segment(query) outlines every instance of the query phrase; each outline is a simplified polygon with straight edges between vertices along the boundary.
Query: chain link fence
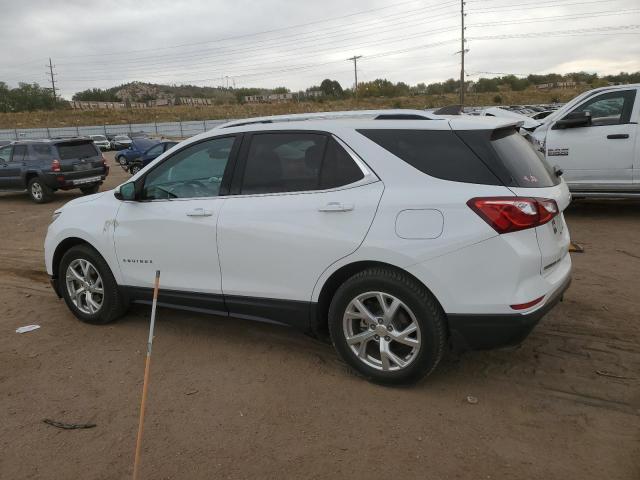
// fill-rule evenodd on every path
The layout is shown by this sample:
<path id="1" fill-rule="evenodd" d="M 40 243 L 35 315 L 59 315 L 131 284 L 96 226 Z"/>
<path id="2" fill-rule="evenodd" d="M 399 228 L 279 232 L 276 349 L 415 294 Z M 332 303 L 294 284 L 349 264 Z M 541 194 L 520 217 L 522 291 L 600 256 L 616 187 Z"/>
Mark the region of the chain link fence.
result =
<path id="1" fill-rule="evenodd" d="M 172 122 L 158 123 L 111 125 L 39 128 L 27 129 L 0 129 L 0 140 L 44 139 L 49 138 L 75 136 L 100 135 L 123 135 L 142 132 L 151 136 L 160 136 L 178 138 L 187 138 L 214 128 L 230 120 L 205 120 L 201 121 Z"/>

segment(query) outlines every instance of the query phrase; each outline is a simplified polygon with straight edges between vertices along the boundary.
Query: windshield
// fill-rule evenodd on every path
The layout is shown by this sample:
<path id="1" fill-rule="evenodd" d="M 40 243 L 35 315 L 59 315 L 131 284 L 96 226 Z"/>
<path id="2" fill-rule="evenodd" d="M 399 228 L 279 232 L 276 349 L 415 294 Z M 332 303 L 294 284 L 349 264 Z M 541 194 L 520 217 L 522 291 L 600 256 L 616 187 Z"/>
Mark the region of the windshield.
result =
<path id="1" fill-rule="evenodd" d="M 90 137 L 95 141 L 105 141 L 106 139 L 107 138 L 101 135 L 94 135 Z"/>
<path id="2" fill-rule="evenodd" d="M 120 135 L 115 137 L 115 140 L 130 141 L 130 138 L 127 136 L 120 136 Z"/>

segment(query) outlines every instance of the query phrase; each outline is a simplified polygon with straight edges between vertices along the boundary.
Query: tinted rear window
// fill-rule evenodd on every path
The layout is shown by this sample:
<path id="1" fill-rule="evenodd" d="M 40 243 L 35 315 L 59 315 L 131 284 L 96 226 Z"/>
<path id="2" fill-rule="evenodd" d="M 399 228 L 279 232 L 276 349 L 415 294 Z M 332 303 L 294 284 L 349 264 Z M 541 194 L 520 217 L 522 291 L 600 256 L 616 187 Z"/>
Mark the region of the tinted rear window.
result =
<path id="1" fill-rule="evenodd" d="M 60 160 L 65 160 L 86 158 L 98 156 L 99 154 L 94 145 L 93 142 L 82 142 L 84 143 L 61 144 L 57 145 Z"/>
<path id="2" fill-rule="evenodd" d="M 462 140 L 449 130 L 385 130 L 358 130 L 358 132 L 420 171 L 431 176 L 445 180 L 469 183 L 496 185 L 500 184 L 499 180 Z"/>
<path id="3" fill-rule="evenodd" d="M 519 187 L 536 188 L 550 187 L 558 184 L 559 180 L 553 171 L 534 149 L 530 143 L 521 135 L 514 130 L 495 133 L 491 139 L 491 145 L 497 154 L 502 163 L 508 170 Z"/>

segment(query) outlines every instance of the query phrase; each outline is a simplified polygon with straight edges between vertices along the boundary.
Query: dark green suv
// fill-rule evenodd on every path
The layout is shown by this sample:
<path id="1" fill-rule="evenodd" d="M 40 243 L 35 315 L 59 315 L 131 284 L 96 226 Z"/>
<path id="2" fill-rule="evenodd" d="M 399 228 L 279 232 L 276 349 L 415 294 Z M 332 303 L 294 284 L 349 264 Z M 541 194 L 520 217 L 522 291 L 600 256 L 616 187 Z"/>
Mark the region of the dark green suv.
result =
<path id="1" fill-rule="evenodd" d="M 63 139 L 17 141 L 0 148 L 0 190 L 27 191 L 33 200 L 38 203 L 44 203 L 51 200 L 53 192 L 60 190 L 80 189 L 84 195 L 97 193 L 109 172 L 106 160 L 90 138 L 65 138 Z"/>

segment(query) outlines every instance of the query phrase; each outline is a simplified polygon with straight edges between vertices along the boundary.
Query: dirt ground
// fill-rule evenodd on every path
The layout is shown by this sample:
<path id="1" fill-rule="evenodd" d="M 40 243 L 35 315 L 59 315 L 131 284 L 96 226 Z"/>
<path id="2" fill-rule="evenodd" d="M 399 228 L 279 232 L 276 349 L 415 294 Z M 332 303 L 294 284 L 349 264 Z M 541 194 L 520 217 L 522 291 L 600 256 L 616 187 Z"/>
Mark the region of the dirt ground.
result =
<path id="1" fill-rule="evenodd" d="M 432 377 L 411 388 L 385 388 L 368 383 L 348 373 L 330 347 L 288 328 L 163 309 L 159 309 L 140 476 L 150 479 L 268 478 L 573 479 L 640 479 L 640 202 L 592 201 L 573 204 L 565 214 L 574 240 L 585 246 L 585 253 L 573 255 L 575 279 L 563 302 L 549 314 L 519 348 L 471 353 L 446 360 Z M 118 323 L 101 327 L 86 325 L 76 320 L 49 287 L 43 263 L 43 239 L 53 210 L 79 194 L 62 192 L 48 205 L 35 205 L 22 193 L 0 193 L 0 479 L 120 479 L 131 475 L 143 371 L 149 308 L 136 307 Z M 41 422 L 44 418 L 73 423 L 96 422 L 95 429 L 63 431 Z M 105 188 L 121 183 L 127 176 L 115 165 Z M 36 322 L 42 329 L 20 335 L 14 329 Z M 467 402 L 468 395 L 478 398 L 477 405 Z"/>

